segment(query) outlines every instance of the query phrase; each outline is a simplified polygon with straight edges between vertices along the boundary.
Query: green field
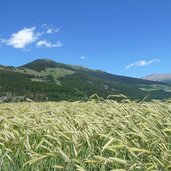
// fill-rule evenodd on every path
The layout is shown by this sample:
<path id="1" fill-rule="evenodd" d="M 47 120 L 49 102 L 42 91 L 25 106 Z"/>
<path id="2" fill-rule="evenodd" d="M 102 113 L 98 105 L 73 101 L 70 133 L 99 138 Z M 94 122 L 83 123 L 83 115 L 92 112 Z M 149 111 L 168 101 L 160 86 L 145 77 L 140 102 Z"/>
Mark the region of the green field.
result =
<path id="1" fill-rule="evenodd" d="M 0 171 L 51 171 L 55 170 L 74 171 L 132 171 L 167 171 L 171 170 L 171 102 L 147 102 L 138 103 L 134 102 L 124 103 L 119 103 L 110 100 L 100 101 L 91 100 L 87 102 L 68 102 L 24 103 L 18 103 L 0 104 Z"/>

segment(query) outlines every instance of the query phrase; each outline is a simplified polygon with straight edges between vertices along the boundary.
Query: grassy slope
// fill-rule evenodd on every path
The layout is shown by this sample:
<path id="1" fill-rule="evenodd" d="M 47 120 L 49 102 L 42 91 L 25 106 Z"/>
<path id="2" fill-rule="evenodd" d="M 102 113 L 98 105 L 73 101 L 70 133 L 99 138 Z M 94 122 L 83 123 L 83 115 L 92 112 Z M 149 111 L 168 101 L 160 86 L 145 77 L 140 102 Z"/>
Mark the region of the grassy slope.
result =
<path id="1" fill-rule="evenodd" d="M 101 102 L 90 101 L 82 103 L 78 102 L 71 103 L 67 102 L 53 103 L 48 102 L 44 103 L 26 103 L 0 104 L 0 167 L 2 170 L 25 171 L 46 170 L 85 171 L 106 171 L 118 169 L 125 171 L 129 170 L 140 171 L 162 170 L 169 171 L 171 168 L 171 153 L 170 149 L 171 145 L 171 108 L 169 102 L 161 103 L 162 102 L 137 103 L 133 102 L 127 103 L 117 103 L 113 101 L 107 101 Z"/>

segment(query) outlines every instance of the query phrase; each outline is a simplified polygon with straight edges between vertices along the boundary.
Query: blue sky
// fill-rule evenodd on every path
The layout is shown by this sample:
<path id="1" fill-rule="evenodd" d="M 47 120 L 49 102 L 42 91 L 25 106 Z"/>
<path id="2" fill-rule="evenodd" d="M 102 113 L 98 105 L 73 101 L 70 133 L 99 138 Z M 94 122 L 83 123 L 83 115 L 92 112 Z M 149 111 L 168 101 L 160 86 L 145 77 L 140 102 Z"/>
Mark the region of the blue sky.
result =
<path id="1" fill-rule="evenodd" d="M 153 73 L 171 73 L 170 65 L 171 63 L 171 0 L 14 0 L 1 0 L 0 5 L 0 63 L 6 65 L 11 65 L 18 66 L 39 58 L 49 58 L 61 62 L 69 64 L 82 65 L 90 68 L 103 70 L 115 74 L 136 77 L 141 77 Z"/>

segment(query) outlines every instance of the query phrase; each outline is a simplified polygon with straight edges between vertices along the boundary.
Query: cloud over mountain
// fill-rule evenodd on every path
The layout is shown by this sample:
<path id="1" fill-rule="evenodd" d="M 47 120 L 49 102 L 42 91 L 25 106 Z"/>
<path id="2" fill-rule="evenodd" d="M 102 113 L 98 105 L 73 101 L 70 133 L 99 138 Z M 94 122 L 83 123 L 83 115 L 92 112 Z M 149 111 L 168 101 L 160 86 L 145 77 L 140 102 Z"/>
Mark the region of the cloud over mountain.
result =
<path id="1" fill-rule="evenodd" d="M 151 64 L 156 63 L 160 61 L 160 59 L 153 59 L 149 61 L 143 60 L 135 62 L 126 66 L 126 69 L 130 69 L 132 67 L 142 67 L 147 66 Z"/>

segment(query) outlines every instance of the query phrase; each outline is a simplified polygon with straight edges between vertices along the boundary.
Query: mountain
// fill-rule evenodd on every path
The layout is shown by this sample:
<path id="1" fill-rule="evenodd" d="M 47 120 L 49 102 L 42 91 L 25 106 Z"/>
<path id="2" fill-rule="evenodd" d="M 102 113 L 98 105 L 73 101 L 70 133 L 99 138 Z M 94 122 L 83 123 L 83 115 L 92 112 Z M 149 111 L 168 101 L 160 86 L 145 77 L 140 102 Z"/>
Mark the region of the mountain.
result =
<path id="1" fill-rule="evenodd" d="M 48 59 L 39 59 L 24 65 L 17 67 L 0 65 L 0 101 L 21 101 L 27 99 L 31 99 L 37 101 L 42 101 L 49 100 L 53 101 L 66 100 L 72 101 L 79 100 L 87 100 L 91 95 L 96 94 L 101 97 L 105 98 L 110 95 L 117 95 L 122 94 L 134 100 L 141 100 L 146 97 L 147 100 L 156 99 L 162 99 L 171 98 L 171 86 L 165 83 L 134 78 L 122 76 L 115 75 L 99 70 L 94 70 L 80 66 L 70 65 L 65 64 L 56 62 Z"/>
<path id="2" fill-rule="evenodd" d="M 171 73 L 166 74 L 162 74 L 158 73 L 156 74 L 152 74 L 144 77 L 142 78 L 146 80 L 157 81 L 166 83 L 171 84 Z"/>

